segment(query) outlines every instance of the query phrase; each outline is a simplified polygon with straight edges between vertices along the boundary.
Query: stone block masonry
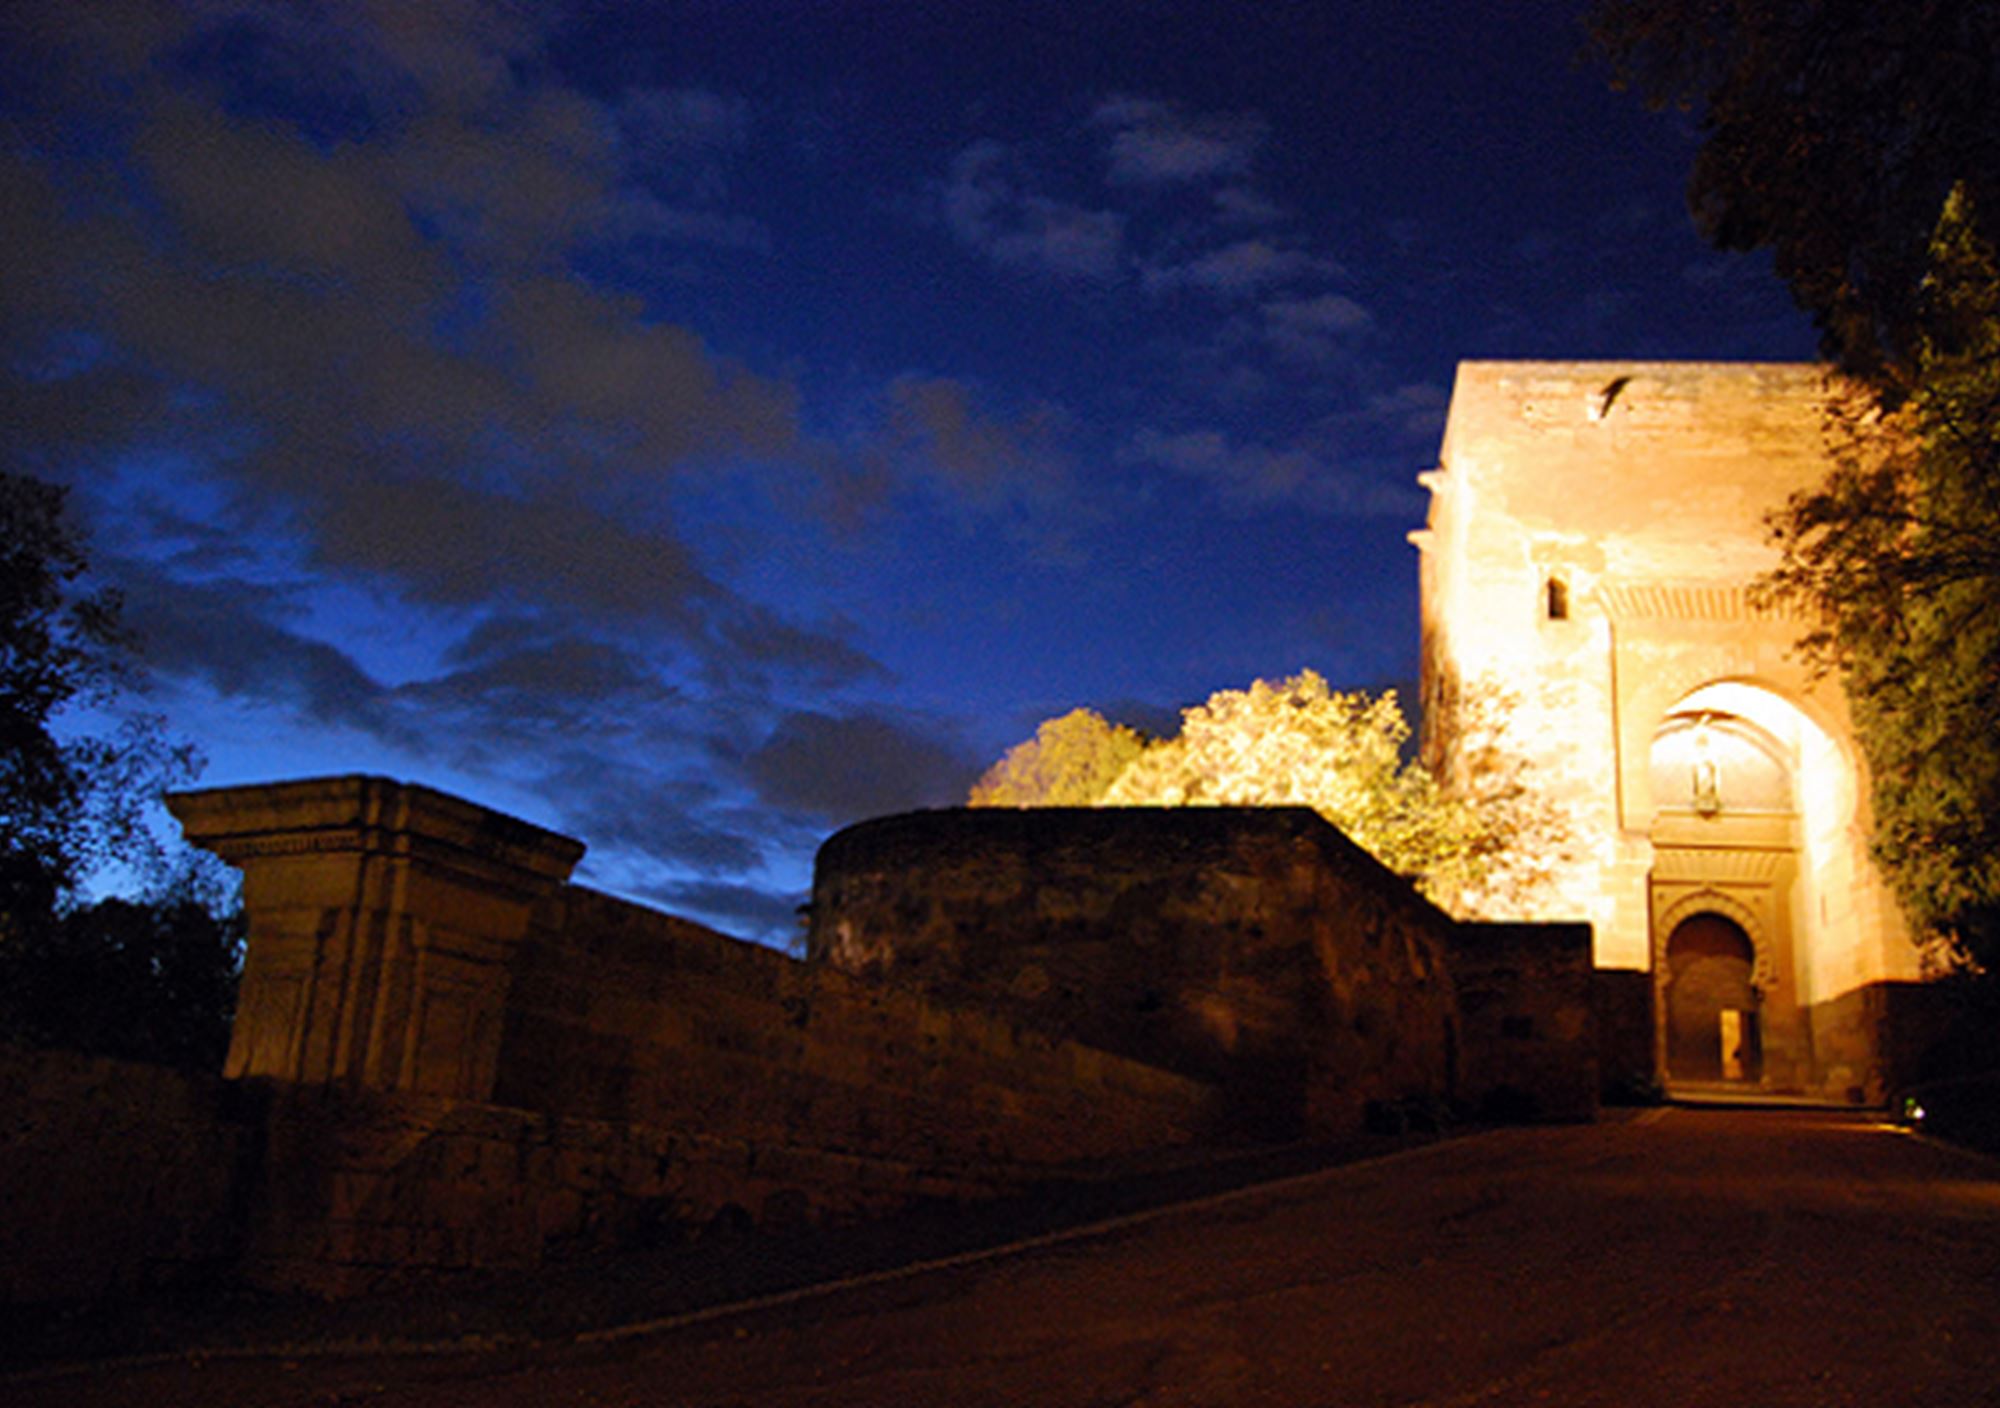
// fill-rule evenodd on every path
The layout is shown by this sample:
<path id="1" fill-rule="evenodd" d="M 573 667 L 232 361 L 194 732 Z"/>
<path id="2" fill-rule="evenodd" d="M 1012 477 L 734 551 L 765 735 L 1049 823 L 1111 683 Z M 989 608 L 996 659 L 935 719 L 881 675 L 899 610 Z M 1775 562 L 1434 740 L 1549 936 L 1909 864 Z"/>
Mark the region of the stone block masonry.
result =
<path id="1" fill-rule="evenodd" d="M 551 1257 L 687 1235 L 715 1223 L 854 1217 L 926 1199 L 988 1197 L 1070 1164 L 1194 1141 L 1219 1123 L 1211 1085 L 982 1012 L 870 983 L 566 883 L 581 844 L 430 790 L 379 778 L 346 777 L 179 794 L 170 802 L 188 835 L 244 869 L 250 943 L 228 1074 L 268 1091 L 264 1152 L 244 1233 L 243 1274 L 260 1285 L 341 1294 L 459 1271 L 529 1267 Z"/>
<path id="2" fill-rule="evenodd" d="M 46 1300 L 105 1295 L 196 1274 L 333 1296 L 690 1237 L 711 1228 L 855 1218 L 933 1200 L 970 1201 L 1198 1141 L 1345 1133 L 1378 1116 L 1400 1121 L 1500 1086 L 1525 1098 L 1523 1113 L 1575 1119 L 1590 1110 L 1587 929 L 1517 925 L 1481 944 L 1312 813 L 1296 810 L 927 813 L 864 824 L 829 841 L 817 872 L 812 950 L 804 962 L 566 882 L 581 844 L 430 789 L 364 776 L 182 793 L 169 800 L 189 837 L 243 868 L 250 947 L 225 1079 L 199 1078 L 70 1057 L 7 1057 L 0 1072 L 2 1296 Z M 1480 1006 L 1462 1015 L 1455 963 Z M 1533 1037 L 1496 1052 L 1524 1021 Z"/>
<path id="3" fill-rule="evenodd" d="M 1301 808 L 1204 808 L 984 809 L 918 813 L 858 824 L 825 843 L 816 874 L 809 953 L 833 967 L 949 1002 L 975 1004 L 1060 1036 L 1219 1084 L 1238 1130 L 1267 1138 L 1349 1133 L 1366 1122 L 1478 1102 L 1496 1084 L 1480 1064 L 1502 1051 L 1496 1040 L 1467 1049 L 1453 965 L 1468 959 L 1484 1011 L 1540 1020 L 1542 1037 L 1507 1049 L 1508 1075 L 1528 1113 L 1585 1119 L 1596 1109 L 1589 998 L 1588 926 L 1524 926 L 1506 933 L 1507 965 L 1486 962 L 1486 947 L 1312 811 Z"/>
<path id="4" fill-rule="evenodd" d="M 1596 1117 L 1600 1083 L 1596 977 L 1592 963 L 1590 926 L 1579 923 L 1463 923 L 1453 930 L 1450 965 L 1457 987 L 1464 1042 L 1461 1095 L 1468 1107 L 1488 1118 L 1586 1121 Z"/>
<path id="5" fill-rule="evenodd" d="M 242 1196 L 255 1149 L 254 1122 L 245 1119 L 228 1084 L 219 1078 L 64 1052 L 0 1048 L 0 1303 L 78 1300 L 120 1296 L 155 1287 L 229 1275 L 241 1250 Z"/>

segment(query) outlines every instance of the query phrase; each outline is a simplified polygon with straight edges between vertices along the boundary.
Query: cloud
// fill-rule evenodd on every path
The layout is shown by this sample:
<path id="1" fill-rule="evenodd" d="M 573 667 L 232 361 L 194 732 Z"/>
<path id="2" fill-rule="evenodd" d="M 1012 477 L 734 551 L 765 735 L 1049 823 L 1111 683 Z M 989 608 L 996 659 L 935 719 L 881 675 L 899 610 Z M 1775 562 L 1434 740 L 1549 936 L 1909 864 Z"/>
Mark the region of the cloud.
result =
<path id="1" fill-rule="evenodd" d="M 1270 345 L 1280 353 L 1301 362 L 1316 363 L 1332 360 L 1373 324 L 1373 318 L 1366 308 L 1342 294 L 1325 293 L 1314 296 L 1273 300 L 1262 305 L 1263 332 Z"/>
<path id="2" fill-rule="evenodd" d="M 981 769 L 964 745 L 920 720 L 875 709 L 837 716 L 814 711 L 796 711 L 783 717 L 766 740 L 743 759 L 743 769 L 765 804 L 837 825 L 869 817 L 961 802 Z"/>
<path id="3" fill-rule="evenodd" d="M 1148 290 L 1158 292 L 1187 286 L 1225 295 L 1249 294 L 1270 286 L 1286 284 L 1306 277 L 1333 276 L 1341 272 L 1338 264 L 1300 249 L 1282 246 L 1260 237 L 1237 241 L 1179 263 L 1148 266 L 1143 277 Z"/>
<path id="4" fill-rule="evenodd" d="M 1214 191 L 1212 197 L 1219 218 L 1228 225 L 1253 226 L 1273 224 L 1283 220 L 1287 213 L 1283 207 L 1248 186 L 1224 186 Z"/>
<path id="5" fill-rule="evenodd" d="M 710 873 L 739 874 L 759 869 L 767 857 L 769 825 L 727 806 L 713 782 L 661 775 L 579 751 L 563 760 L 546 774 L 544 785 L 563 799 L 564 824 L 589 842 L 596 853 L 640 858 L 648 866 L 684 866 Z"/>
<path id="6" fill-rule="evenodd" d="M 976 769 L 946 725 L 861 701 L 891 682 L 849 620 L 778 609 L 727 575 L 760 559 L 761 525 L 700 516 L 754 482 L 757 503 L 809 516 L 861 466 L 980 511 L 1014 509 L 1065 484 L 1062 417 L 1047 406 L 997 412 L 950 378 L 906 378 L 882 389 L 864 454 L 809 440 L 793 383 L 736 360 L 618 286 L 620 272 L 660 255 L 719 260 L 771 250 L 770 230 L 729 203 L 730 184 L 759 141 L 758 114 L 738 98 L 702 88 L 635 89 L 606 102 L 562 83 L 537 11 L 465 1 L 403 8 L 25 3 L 0 13 L 0 42 L 38 81 L 8 98 L 22 117 L 0 141 L 0 237 L 8 251 L 0 389 L 11 410 L 6 463 L 72 482 L 91 509 L 104 575 L 122 584 L 161 697 L 195 710 L 231 700 L 289 742 L 350 730 L 383 746 L 365 757 L 512 790 L 530 812 L 591 843 L 590 870 L 680 906 L 777 934 L 790 925 L 785 885 L 827 821 L 962 797 Z M 1064 278 L 1117 278 L 1126 265 L 1121 218 L 1054 200 L 1006 162 L 975 152 L 963 167 L 957 226 L 990 259 Z"/>
<path id="7" fill-rule="evenodd" d="M 28 281 L 9 279 L 5 389 L 19 410 L 8 451 L 17 467 L 76 476 L 139 445 L 174 446 L 225 485 L 242 522 L 292 535 L 307 565 L 329 579 L 358 578 L 420 606 L 552 608 L 713 653 L 718 667 L 797 668 L 820 680 L 860 678 L 872 667 L 856 650 L 736 597 L 699 565 L 666 508 L 677 480 L 747 459 L 810 478 L 816 458 L 799 434 L 796 391 L 714 352 L 692 331 L 652 317 L 637 298 L 584 282 L 567 268 L 571 251 L 601 238 L 611 215 L 648 208 L 620 184 L 623 155 L 610 109 L 572 90 L 523 78 L 535 31 L 474 5 L 444 22 L 430 9 L 378 28 L 357 12 L 215 6 L 188 9 L 125 58 L 139 70 L 106 106 L 87 7 L 49 5 L 20 33 L 50 73 L 35 131 L 69 136 L 9 148 L 0 160 L 6 243 Z M 629 93 L 619 114 L 652 147 L 730 148 L 746 139 L 747 110 L 712 93 Z M 206 45 L 252 49 L 257 65 L 196 63 Z M 723 212 L 702 213 L 716 240 L 756 238 Z M 329 140 L 307 118 L 352 113 L 334 126 L 357 134 Z M 310 89 L 304 114 L 272 101 L 264 83 L 293 98 Z"/>
<path id="8" fill-rule="evenodd" d="M 1429 443 L 1441 437 L 1450 395 L 1444 388 L 1434 383 L 1408 383 L 1370 396 L 1367 405 L 1367 413 L 1370 419 L 1405 440 Z"/>
<path id="9" fill-rule="evenodd" d="M 851 626 L 838 622 L 829 630 L 810 629 L 785 620 L 773 612 L 746 604 L 734 610 L 716 626 L 715 635 L 724 648 L 716 656 L 732 668 L 722 674 L 734 683 L 748 679 L 768 681 L 769 672 L 775 671 L 820 690 L 888 679 L 888 673 L 883 666 L 850 641 Z"/>
<path id="10" fill-rule="evenodd" d="M 751 107 L 743 99 L 704 88 L 629 88 L 614 108 L 623 182 L 600 229 L 600 241 L 614 248 L 636 241 L 648 244 L 692 244 L 722 250 L 770 253 L 776 242 L 764 222 L 730 207 L 734 172 L 750 148 L 754 125 Z"/>
<path id="11" fill-rule="evenodd" d="M 1235 443 L 1222 430 L 1204 429 L 1168 434 L 1149 428 L 1138 431 L 1122 456 L 1126 462 L 1156 465 L 1185 478 L 1205 483 L 1227 502 L 1242 507 L 1262 507 L 1309 498 L 1316 477 L 1327 472 L 1316 456 L 1299 449 L 1275 450 L 1264 446 Z"/>
<path id="12" fill-rule="evenodd" d="M 885 442 L 905 473 L 928 479 L 973 506 L 990 508 L 1026 497 L 1045 497 L 1060 490 L 1069 478 L 1058 440 L 1067 423 L 1059 411 L 1047 405 L 1032 406 L 1013 417 L 992 414 L 978 405 L 973 390 L 961 381 L 942 377 L 904 376 L 889 385 Z"/>
<path id="13" fill-rule="evenodd" d="M 1026 268 L 1058 277 L 1100 281 L 1114 279 L 1122 272 L 1125 219 L 1112 211 L 1083 208 L 1041 195 L 1027 184 L 1006 147 L 994 141 L 980 141 L 962 151 L 953 162 L 941 197 L 947 225 L 965 245 L 1003 265 Z"/>
<path id="14" fill-rule="evenodd" d="M 746 215 L 714 210 L 674 206 L 649 193 L 635 192 L 619 202 L 602 234 L 612 244 L 643 241 L 673 244 L 687 243 L 770 254 L 776 245 L 770 230 L 763 222 Z"/>
<path id="15" fill-rule="evenodd" d="M 1402 482 L 1408 478 L 1399 459 L 1380 464 L 1344 450 L 1344 438 L 1331 426 L 1321 426 L 1280 446 L 1247 441 L 1212 426 L 1167 433 L 1151 427 L 1140 429 L 1118 455 L 1123 464 L 1157 467 L 1208 489 L 1220 504 L 1240 512 L 1264 512 L 1284 505 L 1325 514 L 1410 517 L 1420 501 Z M 1402 476 L 1391 483 L 1382 478 L 1384 473 Z"/>
<path id="16" fill-rule="evenodd" d="M 315 724 L 356 728 L 396 743 L 408 742 L 413 734 L 396 713 L 385 686 L 371 676 L 344 650 L 291 629 L 272 618 L 293 608 L 283 591 L 238 581 L 195 583 L 176 581 L 145 562 L 113 558 L 101 567 L 126 593 L 123 621 L 133 634 L 142 663 L 155 682 L 196 682 L 223 698 L 292 709 Z"/>
<path id="17" fill-rule="evenodd" d="M 748 144 L 751 128 L 751 110 L 744 100 L 700 87 L 627 89 L 617 104 L 616 115 L 621 134 L 639 153 L 650 157 L 671 156 L 693 151 L 736 150 Z"/>
<path id="18" fill-rule="evenodd" d="M 1100 104 L 1091 117 L 1092 124 L 1109 130 L 1107 175 L 1114 184 L 1156 186 L 1226 179 L 1243 175 L 1268 133 L 1268 125 L 1256 115 L 1189 115 L 1166 103 L 1137 97 L 1114 97 Z"/>

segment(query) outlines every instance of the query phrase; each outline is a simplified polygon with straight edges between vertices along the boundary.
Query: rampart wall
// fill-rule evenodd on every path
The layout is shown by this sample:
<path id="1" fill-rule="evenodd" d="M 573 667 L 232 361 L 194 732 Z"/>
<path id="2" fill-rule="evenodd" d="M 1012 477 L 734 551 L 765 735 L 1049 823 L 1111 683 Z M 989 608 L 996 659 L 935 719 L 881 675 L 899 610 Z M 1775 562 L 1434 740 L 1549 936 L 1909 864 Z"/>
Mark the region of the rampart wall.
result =
<path id="1" fill-rule="evenodd" d="M 0 1053 L 1 1296 L 45 1300 L 100 1296 L 204 1274 L 332 1295 L 689 1237 L 714 1227 L 783 1226 L 887 1212 L 922 1200 L 969 1201 L 1204 1139 L 1334 1134 L 1482 1100 L 1495 1079 L 1529 1099 L 1508 1113 L 1576 1117 L 1589 1089 L 1587 931 L 1518 925 L 1483 945 L 1308 811 L 918 813 L 849 830 L 823 851 L 807 962 L 565 882 L 581 845 L 458 799 L 380 778 L 349 777 L 181 794 L 170 800 L 189 837 L 243 868 L 250 948 L 225 1079 L 45 1054 Z M 1454 964 L 1479 1002 L 1463 1019 Z M 1489 1030 L 1517 1044 L 1499 1061 Z"/>
<path id="2" fill-rule="evenodd" d="M 1450 967 L 1456 984 L 1464 1046 L 1461 1096 L 1468 1108 L 1489 1119 L 1588 1120 L 1596 1116 L 1600 1083 L 1598 1016 L 1590 925 L 1582 923 L 1480 923 L 1456 925 L 1450 939 Z"/>
<path id="3" fill-rule="evenodd" d="M 0 1047 L 0 1278 L 0 1302 L 104 1298 L 228 1273 L 241 1247 L 241 1175 L 254 1149 L 253 1126 L 244 1121 L 229 1086 L 216 1077 L 69 1053 Z"/>
<path id="4" fill-rule="evenodd" d="M 1065 1166 L 1196 1140 L 1217 1124 L 1217 1093 L 1208 1084 L 971 1009 L 866 982 L 563 881 L 580 844 L 433 791 L 376 778 L 352 777 L 181 794 L 172 803 L 189 836 L 244 868 L 250 951 L 228 1073 L 270 1094 L 244 1257 L 252 1281 L 334 1294 L 451 1271 L 530 1266 L 552 1256 L 690 1234 L 713 1224 L 821 1220 L 882 1211 L 920 1199 L 989 1197 Z"/>
<path id="5" fill-rule="evenodd" d="M 868 821 L 833 836 L 820 851 L 808 949 L 816 960 L 884 983 L 1008 1014 L 1026 1024 L 1219 1084 L 1238 1128 L 1264 1137 L 1347 1133 L 1367 1122 L 1483 1101 L 1500 1054 L 1525 1112 L 1586 1119 L 1595 1109 L 1589 955 L 1587 926 L 1510 926 L 1480 943 L 1477 926 L 1461 926 L 1306 808 L 943 810 Z M 1462 959 L 1478 987 L 1480 1026 L 1462 1027 L 1456 965 Z M 1502 1046 L 1484 1040 L 1506 1015 L 1543 1035 Z"/>

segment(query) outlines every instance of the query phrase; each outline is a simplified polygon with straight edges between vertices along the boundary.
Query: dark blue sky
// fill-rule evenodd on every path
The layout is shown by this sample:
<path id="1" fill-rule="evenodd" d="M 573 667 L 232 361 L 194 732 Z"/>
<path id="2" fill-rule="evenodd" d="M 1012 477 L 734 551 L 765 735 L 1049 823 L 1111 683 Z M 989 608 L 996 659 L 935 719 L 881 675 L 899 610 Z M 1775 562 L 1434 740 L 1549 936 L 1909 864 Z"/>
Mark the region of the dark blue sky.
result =
<path id="1" fill-rule="evenodd" d="M 1156 727 L 1212 691 L 1311 667 L 1350 687 L 1415 676 L 1417 472 L 1432 464 L 1454 364 L 1463 358 L 1804 358 L 1813 338 L 1762 261 L 1708 253 L 1689 229 L 1680 193 L 1697 136 L 1684 116 L 1647 114 L 1582 62 L 1574 6 L 1559 3 L 1083 4 L 722 3 L 499 6 L 464 0 L 332 6 L 30 2 L 0 16 L 9 466 L 72 484 L 103 575 L 125 587 L 160 711 L 208 753 L 211 784 L 365 770 L 430 782 L 583 837 L 590 879 L 747 933 L 782 934 L 822 837 L 861 815 L 957 800 L 978 769 L 1047 716 L 1084 703 Z"/>

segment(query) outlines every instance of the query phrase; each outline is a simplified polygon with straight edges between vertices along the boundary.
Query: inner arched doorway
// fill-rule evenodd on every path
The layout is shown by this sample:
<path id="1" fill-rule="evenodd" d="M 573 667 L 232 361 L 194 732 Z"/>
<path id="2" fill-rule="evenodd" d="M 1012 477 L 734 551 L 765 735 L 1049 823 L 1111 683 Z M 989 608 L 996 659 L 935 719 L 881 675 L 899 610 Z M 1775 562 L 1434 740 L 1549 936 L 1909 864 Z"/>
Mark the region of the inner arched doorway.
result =
<path id="1" fill-rule="evenodd" d="M 1683 1082 L 1758 1082 L 1762 1072 L 1754 948 L 1747 934 L 1731 918 L 1704 911 L 1687 917 L 1673 929 L 1666 946 L 1667 972 L 1665 986 L 1666 1050 L 1669 1079 Z"/>

